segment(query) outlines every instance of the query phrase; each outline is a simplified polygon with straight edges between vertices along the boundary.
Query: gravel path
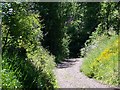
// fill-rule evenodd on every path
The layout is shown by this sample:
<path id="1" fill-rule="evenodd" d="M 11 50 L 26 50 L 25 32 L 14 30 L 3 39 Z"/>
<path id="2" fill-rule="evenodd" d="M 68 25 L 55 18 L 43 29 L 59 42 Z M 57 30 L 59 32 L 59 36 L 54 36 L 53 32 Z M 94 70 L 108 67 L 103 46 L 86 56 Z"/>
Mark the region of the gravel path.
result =
<path id="1" fill-rule="evenodd" d="M 77 59 L 70 59 L 66 60 L 63 62 L 57 65 L 57 68 L 55 68 L 54 72 L 56 76 L 58 84 L 60 88 L 110 88 L 110 86 L 101 84 L 101 83 L 96 80 L 89 78 L 86 76 L 81 72 L 80 73 L 80 68 L 82 64 L 82 62 L 83 60 L 79 58 L 75 58 Z"/>

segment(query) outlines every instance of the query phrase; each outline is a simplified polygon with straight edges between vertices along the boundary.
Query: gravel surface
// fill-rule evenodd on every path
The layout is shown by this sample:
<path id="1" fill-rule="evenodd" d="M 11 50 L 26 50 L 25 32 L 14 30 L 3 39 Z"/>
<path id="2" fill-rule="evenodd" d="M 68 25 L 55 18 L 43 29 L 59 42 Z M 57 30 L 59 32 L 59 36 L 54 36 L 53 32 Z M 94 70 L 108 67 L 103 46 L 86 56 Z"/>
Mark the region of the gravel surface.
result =
<path id="1" fill-rule="evenodd" d="M 106 85 L 104 85 L 96 80 L 94 79 L 89 78 L 86 76 L 81 72 L 80 73 L 80 68 L 82 64 L 83 61 L 82 58 L 75 58 L 77 59 L 72 59 L 64 60 L 66 61 L 59 63 L 61 64 L 58 64 L 54 71 L 55 74 L 57 79 L 58 84 L 60 88 L 110 88 L 110 86 Z"/>

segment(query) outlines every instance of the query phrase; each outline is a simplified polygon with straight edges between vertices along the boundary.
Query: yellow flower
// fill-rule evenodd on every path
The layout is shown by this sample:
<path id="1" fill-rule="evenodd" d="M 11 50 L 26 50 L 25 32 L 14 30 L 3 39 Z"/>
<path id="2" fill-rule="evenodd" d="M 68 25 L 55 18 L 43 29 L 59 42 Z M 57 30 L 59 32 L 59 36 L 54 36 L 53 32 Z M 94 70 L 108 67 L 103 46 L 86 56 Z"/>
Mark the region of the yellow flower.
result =
<path id="1" fill-rule="evenodd" d="M 114 45 L 110 46 L 103 51 L 100 55 L 100 57 L 99 55 L 96 59 L 96 61 L 101 62 L 105 62 L 103 61 L 109 60 L 110 57 L 114 55 L 118 54 L 118 39 L 112 44 Z M 95 66 L 95 61 L 94 64 Z"/>

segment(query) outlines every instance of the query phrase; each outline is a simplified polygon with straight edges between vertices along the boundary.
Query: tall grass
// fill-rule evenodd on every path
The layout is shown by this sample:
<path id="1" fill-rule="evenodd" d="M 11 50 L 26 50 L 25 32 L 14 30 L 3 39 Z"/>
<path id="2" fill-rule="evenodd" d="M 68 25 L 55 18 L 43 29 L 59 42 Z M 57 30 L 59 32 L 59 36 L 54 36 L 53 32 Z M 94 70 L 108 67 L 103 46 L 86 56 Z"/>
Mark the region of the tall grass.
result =
<path id="1" fill-rule="evenodd" d="M 50 55 L 49 52 L 44 49 L 45 48 L 40 47 L 39 49 L 32 52 L 27 53 L 23 50 L 20 48 L 12 48 L 8 49 L 8 52 L 4 53 L 2 59 L 3 57 L 2 64 L 2 88 L 3 90 L 16 89 L 20 90 L 25 89 L 25 90 L 32 89 L 38 89 L 36 90 L 45 89 L 54 89 L 56 86 L 56 81 L 54 76 L 53 71 L 52 71 L 55 65 L 54 60 L 54 56 Z"/>
<path id="2" fill-rule="evenodd" d="M 108 84 L 114 85 L 118 85 L 119 83 L 118 76 L 119 78 L 118 73 L 118 40 L 120 40 L 116 34 L 115 36 L 113 36 L 110 38 L 105 37 L 102 39 L 101 40 L 98 44 L 96 48 L 95 48 L 90 51 L 89 52 L 85 58 L 83 65 L 81 69 L 81 71 L 85 73 L 88 77 L 93 78 L 94 78 Z"/>

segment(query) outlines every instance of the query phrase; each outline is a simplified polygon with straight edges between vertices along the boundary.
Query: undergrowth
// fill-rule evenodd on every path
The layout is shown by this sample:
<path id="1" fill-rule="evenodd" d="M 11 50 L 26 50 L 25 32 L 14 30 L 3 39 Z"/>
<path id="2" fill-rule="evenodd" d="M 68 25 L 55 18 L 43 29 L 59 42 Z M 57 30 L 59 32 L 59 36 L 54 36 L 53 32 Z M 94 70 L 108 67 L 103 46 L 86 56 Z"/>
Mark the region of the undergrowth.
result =
<path id="1" fill-rule="evenodd" d="M 23 90 L 34 89 L 38 89 L 36 90 L 45 89 L 53 89 L 57 87 L 55 78 L 52 69 L 53 71 L 53 69 L 55 65 L 54 60 L 54 56 L 50 55 L 44 48 L 40 47 L 39 49 L 34 51 L 30 53 L 30 52 L 26 54 L 20 49 L 22 48 L 12 48 L 8 50 L 8 54 L 7 52 L 3 54 L 2 61 L 2 89 L 5 90 L 13 89 L 16 90 L 20 90 L 25 89 Z M 14 51 L 14 52 L 12 51 L 13 49 Z"/>
<path id="2" fill-rule="evenodd" d="M 110 38 L 106 37 L 102 38 L 100 42 L 98 43 L 96 48 L 93 49 L 87 53 L 87 54 L 84 61 L 83 65 L 81 69 L 82 72 L 84 72 L 84 74 L 91 78 L 94 78 L 103 82 L 107 84 L 116 85 L 116 86 L 120 83 L 118 79 L 118 40 L 120 40 L 116 34 L 115 36 L 113 36 Z"/>

